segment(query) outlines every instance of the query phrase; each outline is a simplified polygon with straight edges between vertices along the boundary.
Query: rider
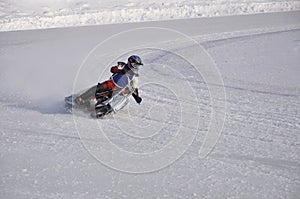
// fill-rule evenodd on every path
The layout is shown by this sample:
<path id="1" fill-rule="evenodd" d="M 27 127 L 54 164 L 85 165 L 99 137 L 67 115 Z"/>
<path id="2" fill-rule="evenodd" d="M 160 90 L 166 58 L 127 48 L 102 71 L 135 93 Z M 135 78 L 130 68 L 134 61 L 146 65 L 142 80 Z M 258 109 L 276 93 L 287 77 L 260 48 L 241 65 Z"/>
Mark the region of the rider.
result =
<path id="1" fill-rule="evenodd" d="M 134 89 L 134 91 L 132 95 L 137 103 L 140 104 L 142 100 L 143 99 L 139 96 L 138 87 L 137 89 L 138 79 L 138 73 L 139 67 L 143 64 L 140 57 L 136 55 L 133 55 L 128 58 L 128 62 L 126 63 L 122 62 L 118 62 L 118 66 L 112 66 L 110 72 L 114 74 L 110 77 L 110 79 L 95 86 L 87 90 L 87 91 L 76 98 L 75 101 L 78 104 L 84 104 L 86 100 L 89 96 L 95 95 L 95 96 L 98 101 L 97 105 L 103 101 L 99 99 L 99 96 L 103 96 L 103 92 L 110 91 L 123 88 L 127 86 L 129 82 L 127 81 L 132 81 L 132 85 Z"/>

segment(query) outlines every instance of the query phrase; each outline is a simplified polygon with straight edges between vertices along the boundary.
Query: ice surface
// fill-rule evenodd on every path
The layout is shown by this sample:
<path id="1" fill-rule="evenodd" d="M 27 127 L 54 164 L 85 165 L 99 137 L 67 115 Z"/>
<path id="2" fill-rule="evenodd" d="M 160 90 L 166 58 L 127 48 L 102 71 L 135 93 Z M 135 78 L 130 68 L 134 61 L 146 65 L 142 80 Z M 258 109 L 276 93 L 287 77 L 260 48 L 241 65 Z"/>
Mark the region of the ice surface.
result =
<path id="1" fill-rule="evenodd" d="M 289 12 L 257 15 L 181 20 L 59 29 L 6 32 L 0 33 L 0 150 L 1 198 L 297 198 L 299 194 L 300 178 L 299 174 L 300 162 L 300 120 L 299 59 L 300 55 L 299 40 L 299 12 Z M 99 43 L 121 31 L 152 26 L 179 31 L 199 42 L 207 51 L 219 70 L 225 85 L 211 85 L 226 90 L 226 117 L 222 133 L 212 152 L 204 159 L 199 158 L 199 149 L 203 143 L 210 122 L 212 110 L 212 97 L 204 76 L 197 75 L 186 60 L 201 55 L 195 53 L 195 46 L 170 34 L 160 34 L 160 37 L 148 37 L 155 32 L 143 33 L 147 36 L 137 52 L 141 55 L 145 64 L 140 73 L 140 91 L 143 101 L 141 105 L 136 105 L 132 99 L 127 108 L 113 117 L 98 121 L 87 117 L 72 115 L 64 111 L 63 98 L 73 91 L 74 83 L 82 89 L 110 76 L 107 70 L 111 60 L 125 60 L 127 54 L 120 54 L 112 49 L 117 44 L 107 45 L 106 51 L 108 56 L 101 54 L 90 57 L 80 82 L 76 83 L 75 78 L 81 63 L 91 50 Z M 148 153 L 162 149 L 177 138 L 176 133 L 180 127 L 187 134 L 196 130 L 197 136 L 184 154 L 176 161 L 167 167 L 151 173 L 137 174 L 124 173 L 106 166 L 95 158 L 84 144 L 89 143 L 95 148 L 110 151 L 98 140 L 102 128 L 110 141 L 124 151 L 135 153 Z M 184 89 L 184 85 L 193 88 L 198 98 L 197 104 L 192 103 L 194 94 Z M 169 47 L 170 51 L 146 48 L 155 44 Z M 172 154 L 148 163 L 155 166 L 165 159 L 171 158 Z M 185 53 L 186 61 L 176 55 L 175 53 Z M 133 34 L 139 42 L 144 35 Z M 200 120 L 198 128 L 194 128 L 196 120 Z M 215 107 L 220 113 L 225 107 Z M 130 46 L 125 39 L 122 46 Z M 182 122 L 181 114 L 188 117 Z M 133 52 L 133 48 L 128 48 L 128 54 Z M 183 98 L 175 98 L 183 93 Z M 181 108 L 189 111 L 181 113 Z M 77 129 L 84 131 L 78 135 Z M 144 128 L 144 132 L 135 130 Z"/>

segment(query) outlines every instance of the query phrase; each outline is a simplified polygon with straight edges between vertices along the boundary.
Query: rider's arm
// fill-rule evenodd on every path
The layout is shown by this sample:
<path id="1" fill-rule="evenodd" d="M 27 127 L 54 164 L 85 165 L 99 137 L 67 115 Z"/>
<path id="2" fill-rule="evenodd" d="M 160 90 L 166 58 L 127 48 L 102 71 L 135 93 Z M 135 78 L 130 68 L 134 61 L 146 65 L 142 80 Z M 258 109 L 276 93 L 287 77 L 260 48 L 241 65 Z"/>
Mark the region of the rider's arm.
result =
<path id="1" fill-rule="evenodd" d="M 138 77 L 136 76 L 134 76 L 132 80 L 132 87 L 136 89 L 137 87 L 138 89 Z"/>
<path id="2" fill-rule="evenodd" d="M 112 72 L 110 73 L 115 73 L 124 74 L 127 72 L 123 69 L 121 69 L 117 66 L 113 66 L 115 67 L 112 67 L 110 71 Z"/>
<path id="3" fill-rule="evenodd" d="M 138 88 L 136 88 L 134 92 L 133 91 L 132 95 L 137 103 L 140 104 L 142 101 L 142 99 L 139 95 Z"/>
<path id="4" fill-rule="evenodd" d="M 118 65 L 113 67 L 112 67 L 110 71 L 112 72 L 110 73 L 114 73 L 125 74 L 126 72 L 123 66 L 126 64 L 123 62 L 118 62 Z"/>
<path id="5" fill-rule="evenodd" d="M 132 80 L 132 83 L 135 90 L 134 91 L 132 94 L 132 95 L 137 103 L 140 104 L 142 100 L 143 99 L 139 96 L 138 87 L 138 77 L 134 77 Z"/>

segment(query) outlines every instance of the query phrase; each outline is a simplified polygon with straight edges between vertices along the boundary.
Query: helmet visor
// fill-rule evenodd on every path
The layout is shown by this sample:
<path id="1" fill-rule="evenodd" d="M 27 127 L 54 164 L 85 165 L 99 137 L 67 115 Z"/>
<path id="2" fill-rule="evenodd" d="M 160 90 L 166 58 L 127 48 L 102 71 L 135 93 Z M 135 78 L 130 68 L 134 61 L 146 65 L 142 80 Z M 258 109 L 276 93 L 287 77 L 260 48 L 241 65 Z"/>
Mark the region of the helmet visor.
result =
<path id="1" fill-rule="evenodd" d="M 140 64 L 135 63 L 131 63 L 131 66 L 136 69 L 139 69 Z"/>

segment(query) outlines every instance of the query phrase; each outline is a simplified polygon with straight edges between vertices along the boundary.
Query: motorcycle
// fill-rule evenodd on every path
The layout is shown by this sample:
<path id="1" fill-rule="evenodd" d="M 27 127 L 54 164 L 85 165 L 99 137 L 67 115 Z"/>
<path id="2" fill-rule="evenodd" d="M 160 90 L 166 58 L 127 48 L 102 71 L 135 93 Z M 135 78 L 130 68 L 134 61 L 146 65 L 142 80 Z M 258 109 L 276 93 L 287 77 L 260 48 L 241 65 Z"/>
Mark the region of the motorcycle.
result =
<path id="1" fill-rule="evenodd" d="M 112 90 L 107 91 L 100 93 L 95 94 L 95 92 L 90 92 L 90 94 L 85 100 L 80 100 L 80 96 L 88 90 L 93 90 L 92 87 L 84 90 L 81 92 L 65 97 L 65 101 L 67 109 L 71 111 L 75 109 L 80 110 L 86 113 L 89 113 L 92 117 L 97 118 L 103 118 L 103 117 L 119 111 L 125 107 L 129 102 L 129 98 L 134 91 L 131 80 L 128 85 L 123 88 Z"/>

